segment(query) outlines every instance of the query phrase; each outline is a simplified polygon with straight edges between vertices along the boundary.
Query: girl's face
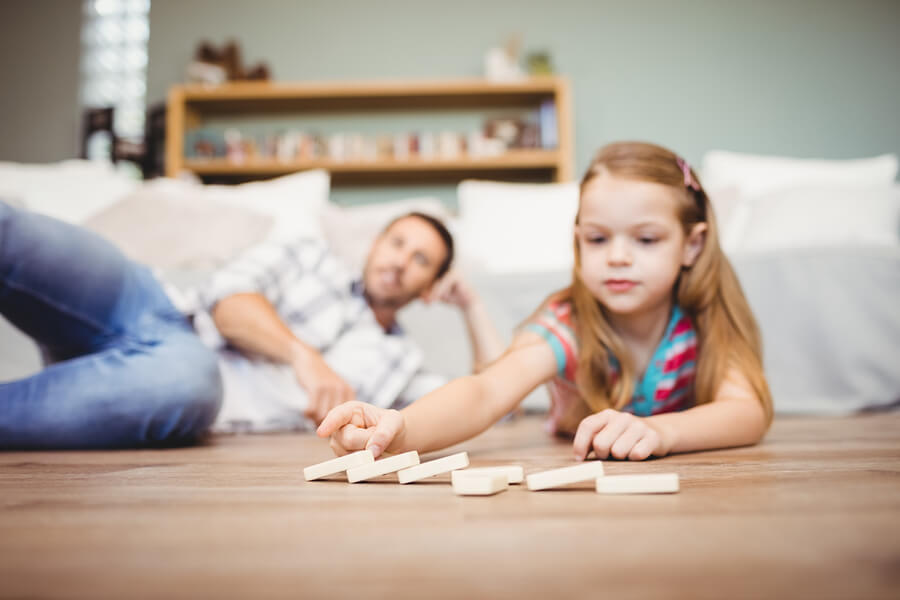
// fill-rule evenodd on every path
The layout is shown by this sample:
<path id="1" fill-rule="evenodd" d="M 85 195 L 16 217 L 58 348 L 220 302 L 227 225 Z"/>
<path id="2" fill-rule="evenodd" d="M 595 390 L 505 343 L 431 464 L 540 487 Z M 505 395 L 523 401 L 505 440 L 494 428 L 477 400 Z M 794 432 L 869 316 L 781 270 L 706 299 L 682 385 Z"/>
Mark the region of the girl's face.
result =
<path id="1" fill-rule="evenodd" d="M 618 178 L 607 174 L 601 174 L 588 183 L 583 191 L 576 234 L 581 256 L 580 275 L 593 295 L 610 313 L 621 316 L 635 316 L 668 303 L 682 266 L 691 266 L 702 248 L 705 223 L 696 224 L 687 237 L 677 214 L 676 190 L 662 184 Z"/>

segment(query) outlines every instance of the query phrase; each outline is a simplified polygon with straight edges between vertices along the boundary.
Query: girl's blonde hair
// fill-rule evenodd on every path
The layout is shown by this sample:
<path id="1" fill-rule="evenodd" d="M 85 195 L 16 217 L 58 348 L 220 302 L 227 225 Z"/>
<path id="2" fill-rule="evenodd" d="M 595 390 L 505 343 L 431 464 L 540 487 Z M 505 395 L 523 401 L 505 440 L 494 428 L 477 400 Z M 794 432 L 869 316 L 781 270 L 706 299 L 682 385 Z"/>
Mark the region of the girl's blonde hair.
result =
<path id="1" fill-rule="evenodd" d="M 762 404 L 768 423 L 772 417 L 772 399 L 763 373 L 761 339 L 757 325 L 734 272 L 719 243 L 716 223 L 708 197 L 690 166 L 674 153 L 658 145 L 636 142 L 619 142 L 603 147 L 592 162 L 580 184 L 581 196 L 591 180 L 605 173 L 621 178 L 664 184 L 676 191 L 677 211 L 686 236 L 695 224 L 705 222 L 707 226 L 704 245 L 692 267 L 684 269 L 676 282 L 673 299 L 693 321 L 698 335 L 698 363 L 694 391 L 696 405 L 712 401 L 729 368 L 734 367 L 746 377 Z M 576 237 L 572 285 L 551 295 L 542 307 L 553 301 L 568 301 L 572 304 L 574 329 L 579 348 L 576 381 L 581 397 L 592 413 L 609 407 L 621 410 L 631 400 L 636 378 L 634 366 L 621 339 L 611 328 L 604 308 L 594 297 L 580 276 L 581 259 L 579 243 Z M 609 353 L 619 359 L 620 375 L 614 382 L 610 380 Z"/>

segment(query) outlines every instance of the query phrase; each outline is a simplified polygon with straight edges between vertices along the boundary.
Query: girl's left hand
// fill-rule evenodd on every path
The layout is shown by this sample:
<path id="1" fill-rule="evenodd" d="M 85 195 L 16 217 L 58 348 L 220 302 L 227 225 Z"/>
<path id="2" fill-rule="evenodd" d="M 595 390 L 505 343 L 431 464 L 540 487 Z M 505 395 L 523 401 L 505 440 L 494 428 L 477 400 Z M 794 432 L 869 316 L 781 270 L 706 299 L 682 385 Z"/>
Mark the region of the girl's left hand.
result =
<path id="1" fill-rule="evenodd" d="M 643 460 L 652 455 L 663 456 L 666 452 L 661 434 L 640 417 L 611 409 L 606 409 L 582 419 L 578 427 L 573 444 L 576 460 L 585 460 L 590 451 L 594 451 L 598 459 L 606 459 L 611 456 L 618 459 Z"/>

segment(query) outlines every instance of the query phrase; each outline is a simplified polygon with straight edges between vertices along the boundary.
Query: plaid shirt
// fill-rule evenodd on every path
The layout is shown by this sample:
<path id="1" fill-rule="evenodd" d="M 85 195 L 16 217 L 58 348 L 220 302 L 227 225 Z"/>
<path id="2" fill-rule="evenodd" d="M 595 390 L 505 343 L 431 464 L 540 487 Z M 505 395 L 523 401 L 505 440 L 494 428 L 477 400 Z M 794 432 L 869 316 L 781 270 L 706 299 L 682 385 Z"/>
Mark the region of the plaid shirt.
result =
<path id="1" fill-rule="evenodd" d="M 307 403 L 306 391 L 299 384 L 291 367 L 231 349 L 218 334 L 209 313 L 218 301 L 235 294 L 259 292 L 269 300 L 282 320 L 298 338 L 321 353 L 327 364 L 354 389 L 357 399 L 382 407 L 398 407 L 444 383 L 444 378 L 423 371 L 421 350 L 396 326 L 386 332 L 377 321 L 363 294 L 362 282 L 354 277 L 319 239 L 299 239 L 289 242 L 271 242 L 255 247 L 215 274 L 209 287 L 198 294 L 203 310 L 194 316 L 195 327 L 206 342 L 218 350 L 225 389 L 223 406 L 214 428 L 218 430 L 267 430 L 309 428 L 312 424 L 301 415 Z"/>

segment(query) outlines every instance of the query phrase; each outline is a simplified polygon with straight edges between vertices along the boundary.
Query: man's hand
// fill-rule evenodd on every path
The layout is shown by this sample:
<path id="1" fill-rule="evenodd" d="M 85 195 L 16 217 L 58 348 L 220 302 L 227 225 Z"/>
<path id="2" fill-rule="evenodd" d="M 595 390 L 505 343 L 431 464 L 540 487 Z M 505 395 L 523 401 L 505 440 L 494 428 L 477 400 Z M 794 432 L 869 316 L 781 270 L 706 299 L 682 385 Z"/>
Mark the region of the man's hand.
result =
<path id="1" fill-rule="evenodd" d="M 295 355 L 291 365 L 301 386 L 306 389 L 308 396 L 308 404 L 303 414 L 319 425 L 331 409 L 338 405 L 355 399 L 355 392 L 344 380 L 331 369 L 318 352 L 307 348 L 295 350 Z"/>
<path id="2" fill-rule="evenodd" d="M 457 270 L 451 269 L 439 280 L 424 298 L 425 301 L 429 303 L 436 301 L 443 302 L 454 305 L 465 311 L 476 297 L 475 293 L 471 286 L 465 281 Z"/>
<path id="3" fill-rule="evenodd" d="M 483 302 L 475 290 L 461 275 L 459 271 L 451 269 L 421 298 L 427 303 L 441 301 L 459 308 L 464 318 L 472 349 L 472 373 L 478 373 L 501 355 L 506 347 L 506 343 L 496 330 Z"/>
<path id="4" fill-rule="evenodd" d="M 338 406 L 329 412 L 317 429 L 317 434 L 321 437 L 331 436 L 331 447 L 338 456 L 352 452 L 367 449 L 377 458 L 395 442 L 400 439 L 405 431 L 405 421 L 401 413 L 395 410 L 383 409 L 363 402 L 353 401 Z"/>
<path id="5" fill-rule="evenodd" d="M 618 459 L 643 460 L 653 455 L 662 456 L 668 453 L 669 444 L 665 443 L 659 431 L 649 425 L 646 420 L 631 414 L 611 409 L 607 409 L 587 417 L 580 423 L 573 442 L 574 453 L 577 460 L 584 460 L 592 449 L 598 459 L 606 459 L 611 456 Z"/>

